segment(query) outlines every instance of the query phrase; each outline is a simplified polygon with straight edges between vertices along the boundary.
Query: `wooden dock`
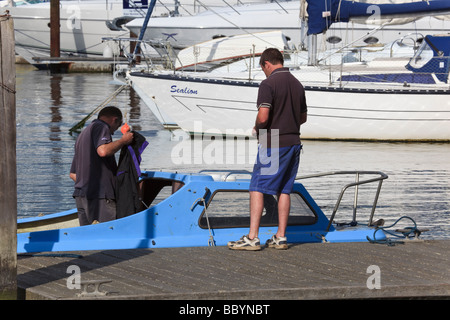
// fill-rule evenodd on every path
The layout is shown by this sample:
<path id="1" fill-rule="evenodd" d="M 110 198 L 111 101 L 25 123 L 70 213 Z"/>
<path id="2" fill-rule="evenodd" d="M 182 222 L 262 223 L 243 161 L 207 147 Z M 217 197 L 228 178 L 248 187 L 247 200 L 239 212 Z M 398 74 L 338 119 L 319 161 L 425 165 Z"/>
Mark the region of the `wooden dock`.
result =
<path id="1" fill-rule="evenodd" d="M 115 59 L 111 58 L 95 57 L 45 57 L 47 58 L 39 57 L 33 57 L 34 62 L 33 65 L 40 70 L 49 70 L 53 73 L 80 73 L 78 72 L 87 73 L 113 73 L 114 71 L 115 64 L 121 61 L 123 63 L 127 63 L 127 59 L 121 58 Z"/>
<path id="2" fill-rule="evenodd" d="M 232 251 L 225 247 L 210 247 L 90 251 L 46 255 L 38 254 L 30 256 L 19 255 L 18 260 L 17 280 L 20 299 L 131 299 L 135 300 L 152 299 L 204 300 L 211 299 L 262 299 L 358 299 L 399 298 L 448 299 L 450 295 L 450 240 L 436 241 L 409 241 L 395 245 L 360 243 L 343 243 L 337 244 L 325 243 L 292 245 L 289 250 L 281 251 L 267 248 L 257 252 Z M 77 283 L 75 279 L 79 274 L 80 283 L 106 281 L 97 289 L 106 295 L 81 295 L 82 289 L 69 289 Z M 73 272 L 78 268 L 81 273 Z"/>

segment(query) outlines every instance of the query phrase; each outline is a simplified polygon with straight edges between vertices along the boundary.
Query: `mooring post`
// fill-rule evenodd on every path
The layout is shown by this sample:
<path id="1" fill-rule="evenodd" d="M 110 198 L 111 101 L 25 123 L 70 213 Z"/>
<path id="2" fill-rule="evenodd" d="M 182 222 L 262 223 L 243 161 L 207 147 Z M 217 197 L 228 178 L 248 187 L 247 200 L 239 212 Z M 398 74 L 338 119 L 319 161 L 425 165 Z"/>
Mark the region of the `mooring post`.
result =
<path id="1" fill-rule="evenodd" d="M 60 0 L 51 0 L 50 3 L 50 57 L 60 57 Z"/>
<path id="2" fill-rule="evenodd" d="M 17 238 L 16 234 L 17 226 L 17 185 L 16 162 L 16 111 L 15 88 L 15 48 L 13 19 L 8 15 L 0 16 L 0 150 L 2 150 L 0 157 L 0 300 L 17 298 Z"/>

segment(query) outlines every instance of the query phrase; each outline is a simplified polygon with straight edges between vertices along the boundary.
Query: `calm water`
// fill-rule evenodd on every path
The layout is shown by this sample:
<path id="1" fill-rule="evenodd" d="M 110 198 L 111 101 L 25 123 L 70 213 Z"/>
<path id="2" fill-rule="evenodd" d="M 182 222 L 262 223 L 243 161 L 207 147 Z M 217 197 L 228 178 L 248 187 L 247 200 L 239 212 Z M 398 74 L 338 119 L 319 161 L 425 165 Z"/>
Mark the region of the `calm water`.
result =
<path id="1" fill-rule="evenodd" d="M 68 130 L 107 98 L 117 87 L 110 84 L 111 74 L 82 74 L 50 75 L 44 71 L 38 71 L 26 66 L 17 66 L 17 156 L 18 178 L 18 217 L 52 213 L 76 207 L 72 196 L 73 184 L 68 175 L 72 159 L 75 138 L 68 134 Z M 414 219 L 420 227 L 432 229 L 424 238 L 431 239 L 450 239 L 450 144 L 430 143 L 381 143 L 304 141 L 304 149 L 301 156 L 300 173 L 304 175 L 321 172 L 348 170 L 368 170 L 383 171 L 390 177 L 384 181 L 375 217 L 385 219 L 389 225 L 405 214 Z M 141 168 L 146 169 L 164 169 L 181 172 L 196 172 L 203 169 L 251 170 L 256 148 L 254 141 L 229 141 L 224 145 L 222 141 L 204 142 L 200 144 L 175 137 L 169 132 L 163 129 L 145 105 L 133 91 L 124 91 L 111 103 L 120 107 L 129 120 L 130 125 L 146 137 L 150 144 L 144 153 Z M 303 182 L 319 204 L 327 214 L 331 213 L 343 182 L 353 182 L 353 176 L 348 179 L 338 178 L 321 180 L 316 178 Z M 358 214 L 367 215 L 373 198 L 375 187 L 361 187 L 360 195 L 370 197 L 369 201 L 359 200 Z M 345 213 L 341 216 L 338 212 L 337 220 L 348 220 L 352 213 Z M 349 194 L 344 200 L 343 209 L 351 203 L 353 195 Z M 114 138 L 119 138 L 119 131 Z"/>

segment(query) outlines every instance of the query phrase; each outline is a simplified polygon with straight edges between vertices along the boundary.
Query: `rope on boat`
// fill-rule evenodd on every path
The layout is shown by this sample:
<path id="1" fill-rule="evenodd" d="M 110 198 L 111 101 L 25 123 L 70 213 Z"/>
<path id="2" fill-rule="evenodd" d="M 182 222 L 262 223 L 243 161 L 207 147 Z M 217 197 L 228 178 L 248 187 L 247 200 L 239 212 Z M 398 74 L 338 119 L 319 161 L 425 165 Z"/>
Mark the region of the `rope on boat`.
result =
<path id="1" fill-rule="evenodd" d="M 397 238 L 404 239 L 405 239 L 409 238 L 411 234 L 412 235 L 420 234 L 420 231 L 418 230 L 416 222 L 410 217 L 408 216 L 402 216 L 393 223 L 392 225 L 383 227 L 384 226 L 378 226 L 375 230 L 373 235 L 373 239 L 370 239 L 368 235 L 366 238 L 371 243 L 381 243 L 390 245 L 394 245 L 394 244 L 399 241 L 394 241 L 391 239 L 387 238 L 381 239 L 377 239 L 376 237 L 376 233 L 381 230 L 385 233 Z M 388 229 L 393 227 L 400 221 L 404 219 L 408 219 L 413 223 L 413 227 L 405 227 L 403 230 L 402 235 L 395 234 L 394 232 L 387 230 Z"/>
<path id="2" fill-rule="evenodd" d="M 209 219 L 207 212 L 207 206 L 206 197 L 209 192 L 210 192 L 209 188 L 205 187 L 205 193 L 203 197 L 201 198 L 196 199 L 191 207 L 191 211 L 192 211 L 197 203 L 202 202 L 205 208 L 205 215 L 209 232 L 210 237 L 209 235 L 208 244 L 210 246 L 215 246 L 215 242 L 211 229 Z"/>

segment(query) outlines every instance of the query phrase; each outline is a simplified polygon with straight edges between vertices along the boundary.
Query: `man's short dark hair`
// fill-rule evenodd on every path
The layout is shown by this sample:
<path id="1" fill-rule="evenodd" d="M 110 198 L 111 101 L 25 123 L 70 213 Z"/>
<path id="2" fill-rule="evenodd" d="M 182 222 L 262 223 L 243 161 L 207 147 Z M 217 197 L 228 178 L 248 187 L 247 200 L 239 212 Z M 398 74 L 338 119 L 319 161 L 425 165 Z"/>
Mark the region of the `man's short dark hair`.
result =
<path id="1" fill-rule="evenodd" d="M 107 106 L 100 111 L 98 115 L 98 118 L 105 117 L 118 117 L 121 121 L 123 117 L 122 114 L 122 113 L 119 108 L 118 108 L 114 106 Z"/>
<path id="2" fill-rule="evenodd" d="M 263 66 L 265 62 L 265 61 L 269 61 L 270 63 L 274 65 L 279 64 L 284 65 L 284 59 L 282 54 L 278 49 L 274 48 L 269 48 L 265 49 L 260 58 L 260 65 Z"/>

